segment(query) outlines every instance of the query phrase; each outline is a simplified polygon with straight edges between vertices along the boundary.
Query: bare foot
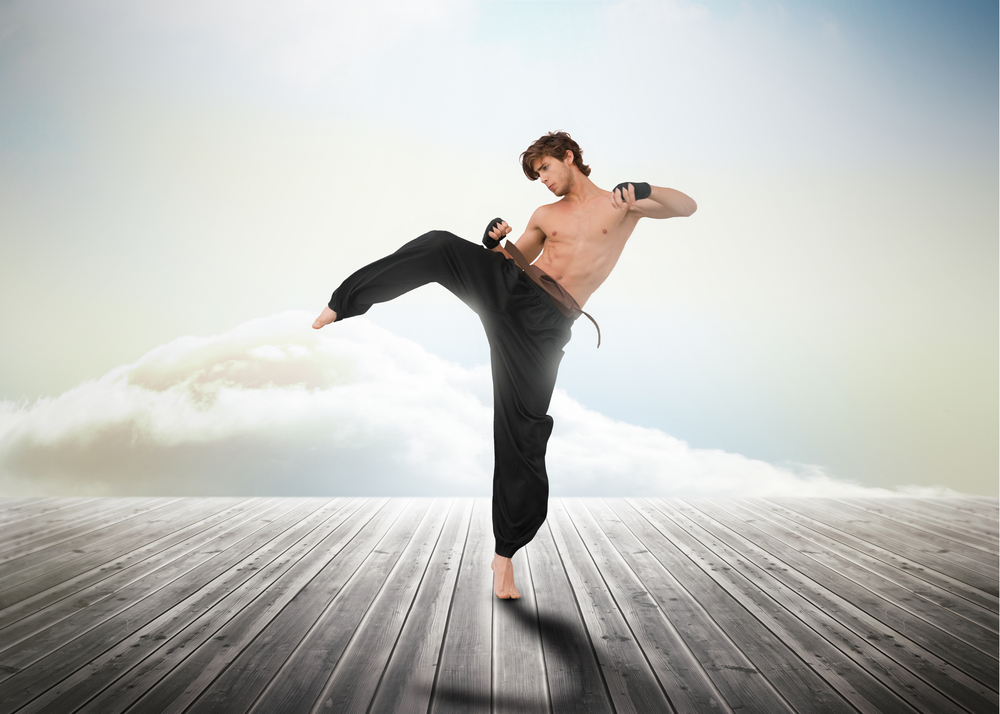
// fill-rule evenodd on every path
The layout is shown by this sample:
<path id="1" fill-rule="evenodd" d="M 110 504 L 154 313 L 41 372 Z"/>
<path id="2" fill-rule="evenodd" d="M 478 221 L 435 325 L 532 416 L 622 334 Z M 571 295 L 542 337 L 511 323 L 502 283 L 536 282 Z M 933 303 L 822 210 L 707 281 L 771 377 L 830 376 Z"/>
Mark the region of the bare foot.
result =
<path id="1" fill-rule="evenodd" d="M 321 314 L 316 319 L 312 325 L 313 329 L 319 329 L 335 321 L 337 316 L 337 314 L 327 306 L 323 310 Z"/>
<path id="2" fill-rule="evenodd" d="M 497 598 L 504 599 L 519 599 L 521 596 L 515 585 L 512 560 L 495 554 L 491 567 L 494 573 L 494 591 Z"/>

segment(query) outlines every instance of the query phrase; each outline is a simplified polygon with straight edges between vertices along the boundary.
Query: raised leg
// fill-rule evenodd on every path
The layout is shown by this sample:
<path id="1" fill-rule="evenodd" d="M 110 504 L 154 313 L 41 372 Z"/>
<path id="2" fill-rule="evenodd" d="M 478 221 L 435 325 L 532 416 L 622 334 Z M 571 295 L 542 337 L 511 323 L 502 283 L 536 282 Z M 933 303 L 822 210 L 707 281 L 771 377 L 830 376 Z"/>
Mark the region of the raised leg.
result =
<path id="1" fill-rule="evenodd" d="M 503 256 L 444 231 L 431 231 L 404 245 L 393 253 L 363 267 L 348 277 L 334 292 L 328 306 L 331 313 L 323 312 L 317 323 L 332 315 L 338 320 L 364 314 L 375 304 L 388 301 L 425 284 L 439 283 L 477 311 L 493 309 L 499 294 L 498 289 Z"/>
<path id="2" fill-rule="evenodd" d="M 337 313 L 332 310 L 327 305 L 323 310 L 319 316 L 316 319 L 312 325 L 313 329 L 320 329 L 328 324 L 336 321 Z"/>

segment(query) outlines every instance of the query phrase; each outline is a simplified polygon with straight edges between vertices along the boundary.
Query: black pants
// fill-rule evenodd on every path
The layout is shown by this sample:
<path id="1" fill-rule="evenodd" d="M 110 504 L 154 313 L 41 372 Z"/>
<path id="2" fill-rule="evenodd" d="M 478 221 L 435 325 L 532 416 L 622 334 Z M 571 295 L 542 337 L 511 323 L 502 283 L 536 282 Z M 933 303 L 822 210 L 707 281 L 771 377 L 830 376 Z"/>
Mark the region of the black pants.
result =
<path id="1" fill-rule="evenodd" d="M 375 303 L 387 301 L 424 284 L 436 281 L 457 296 L 478 313 L 489 340 L 494 391 L 494 442 L 493 523 L 497 554 L 508 558 L 531 540 L 546 518 L 548 493 L 545 453 L 553 422 L 547 413 L 565 343 L 569 342 L 573 320 L 561 314 L 549 297 L 508 258 L 444 231 L 432 231 L 402 246 L 399 250 L 355 272 L 335 290 L 329 304 L 338 320 L 365 313 Z"/>

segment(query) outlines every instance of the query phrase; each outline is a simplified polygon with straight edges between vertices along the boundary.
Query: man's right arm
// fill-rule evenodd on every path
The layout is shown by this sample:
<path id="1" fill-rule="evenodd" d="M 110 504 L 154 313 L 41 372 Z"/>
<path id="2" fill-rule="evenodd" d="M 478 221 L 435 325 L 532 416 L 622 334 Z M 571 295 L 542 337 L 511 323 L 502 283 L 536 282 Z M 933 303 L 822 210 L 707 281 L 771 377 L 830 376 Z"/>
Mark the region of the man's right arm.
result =
<path id="1" fill-rule="evenodd" d="M 534 212 L 529 220 L 528 225 L 524 233 L 514 242 L 518 249 L 525 257 L 529 263 L 533 263 L 541 253 L 544 246 L 545 235 L 539 224 L 539 208 Z"/>

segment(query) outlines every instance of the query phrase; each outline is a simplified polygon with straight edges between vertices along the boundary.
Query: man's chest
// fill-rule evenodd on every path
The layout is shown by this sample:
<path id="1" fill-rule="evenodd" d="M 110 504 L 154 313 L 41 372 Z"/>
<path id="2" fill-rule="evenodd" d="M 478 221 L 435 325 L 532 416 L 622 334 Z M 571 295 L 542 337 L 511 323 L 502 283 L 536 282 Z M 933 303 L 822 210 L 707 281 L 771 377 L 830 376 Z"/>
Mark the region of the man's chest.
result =
<path id="1" fill-rule="evenodd" d="M 634 228 L 635 220 L 629 215 L 602 202 L 598 205 L 577 207 L 560 207 L 560 210 L 550 212 L 539 224 L 547 240 L 553 242 L 586 243 L 611 241 L 616 242 L 627 238 Z"/>
<path id="2" fill-rule="evenodd" d="M 566 238 L 595 238 L 611 233 L 617 226 L 622 215 L 613 209 L 595 206 L 585 206 L 581 207 L 560 207 L 560 210 L 552 211 L 544 219 L 539 226 L 547 237 L 556 238 L 562 236 Z"/>

